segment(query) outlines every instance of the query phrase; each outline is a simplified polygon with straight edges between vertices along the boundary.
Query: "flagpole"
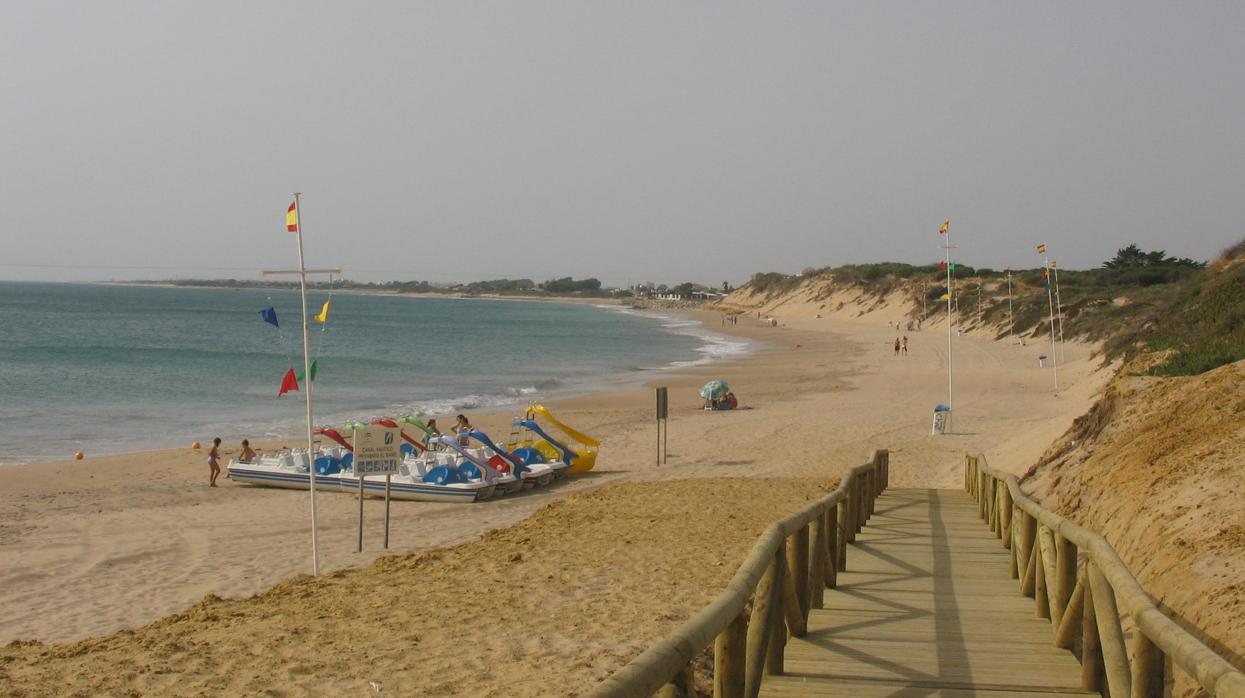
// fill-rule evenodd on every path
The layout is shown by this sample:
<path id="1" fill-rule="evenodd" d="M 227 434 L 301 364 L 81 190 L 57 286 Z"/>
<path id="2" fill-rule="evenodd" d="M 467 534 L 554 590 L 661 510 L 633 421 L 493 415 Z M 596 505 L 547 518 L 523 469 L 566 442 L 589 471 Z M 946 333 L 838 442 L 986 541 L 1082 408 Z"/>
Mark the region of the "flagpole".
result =
<path id="1" fill-rule="evenodd" d="M 316 511 L 315 453 L 313 439 L 313 417 L 312 400 L 313 382 L 311 378 L 309 344 L 309 325 L 307 317 L 306 282 L 306 273 L 302 235 L 302 211 L 299 192 L 294 192 L 296 220 L 296 234 L 298 242 L 299 262 L 300 292 L 302 311 L 302 319 L 306 413 L 307 450 L 309 465 L 309 480 L 312 547 L 312 566 L 313 576 L 318 576 L 318 537 Z"/>
<path id="2" fill-rule="evenodd" d="M 1014 320 L 1012 298 L 1012 276 L 1011 269 L 1007 268 L 1008 296 L 1009 318 L 1009 332 L 1010 342 L 1015 343 Z"/>
<path id="3" fill-rule="evenodd" d="M 1060 360 L 1066 362 L 1066 345 L 1064 340 L 1063 317 L 1062 307 L 1060 297 L 1060 289 L 1058 279 L 1058 272 L 1056 263 L 1052 262 L 1051 266 L 1054 274 L 1055 294 L 1056 308 L 1058 312 L 1059 328 Z"/>
<path id="4" fill-rule="evenodd" d="M 1056 355 L 1056 343 L 1054 309 L 1054 304 L 1051 287 L 1049 259 L 1043 251 L 1044 262 L 1046 270 L 1046 287 L 1048 294 L 1048 305 L 1050 312 L 1050 325 L 1052 353 L 1051 358 L 1054 371 L 1054 377 L 1055 391 L 1057 394 L 1059 390 L 1058 377 L 1058 358 Z"/>
<path id="5" fill-rule="evenodd" d="M 948 295 L 947 302 L 948 328 L 948 407 L 946 427 L 946 432 L 950 432 L 952 428 L 953 410 L 953 342 L 952 327 L 953 323 L 952 300 L 954 295 L 952 283 L 951 249 L 949 227 L 949 220 L 944 226 L 946 258 Z"/>

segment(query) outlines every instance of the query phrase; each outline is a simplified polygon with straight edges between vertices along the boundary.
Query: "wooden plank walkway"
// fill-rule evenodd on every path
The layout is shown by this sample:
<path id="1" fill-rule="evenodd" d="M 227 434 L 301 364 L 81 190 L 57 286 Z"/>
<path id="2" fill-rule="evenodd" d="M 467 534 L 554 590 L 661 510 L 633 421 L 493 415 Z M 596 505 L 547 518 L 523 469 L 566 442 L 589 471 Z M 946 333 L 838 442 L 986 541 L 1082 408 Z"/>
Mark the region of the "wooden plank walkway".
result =
<path id="1" fill-rule="evenodd" d="M 840 572 L 838 590 L 825 590 L 825 609 L 810 612 L 807 635 L 789 640 L 784 657 L 785 675 L 765 678 L 760 695 L 774 698 L 803 696 L 914 697 L 923 696 L 1014 698 L 1019 696 L 1096 695 L 1080 688 L 1080 666 L 1070 653 L 1053 647 L 1052 624 L 1035 616 L 1035 602 L 1020 595 L 1017 583 L 1009 579 L 1008 554 L 978 515 L 978 505 L 960 490 L 888 490 L 878 499 L 875 513 L 847 551 L 847 572 Z"/>

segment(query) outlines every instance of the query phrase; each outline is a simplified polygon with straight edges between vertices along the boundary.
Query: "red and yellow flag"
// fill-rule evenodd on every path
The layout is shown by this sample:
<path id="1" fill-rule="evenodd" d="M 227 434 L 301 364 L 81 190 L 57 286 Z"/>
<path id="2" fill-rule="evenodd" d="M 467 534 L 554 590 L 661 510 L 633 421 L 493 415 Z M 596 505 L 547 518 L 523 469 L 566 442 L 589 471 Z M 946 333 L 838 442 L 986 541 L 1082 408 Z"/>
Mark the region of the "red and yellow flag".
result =
<path id="1" fill-rule="evenodd" d="M 1037 245 L 1037 253 L 1040 254 L 1045 254 L 1046 252 L 1046 245 L 1044 244 L 1041 244 Z"/>
<path id="2" fill-rule="evenodd" d="M 299 221 L 296 201 L 291 203 L 288 208 L 286 217 L 287 229 L 289 232 L 296 233 L 299 231 Z"/>

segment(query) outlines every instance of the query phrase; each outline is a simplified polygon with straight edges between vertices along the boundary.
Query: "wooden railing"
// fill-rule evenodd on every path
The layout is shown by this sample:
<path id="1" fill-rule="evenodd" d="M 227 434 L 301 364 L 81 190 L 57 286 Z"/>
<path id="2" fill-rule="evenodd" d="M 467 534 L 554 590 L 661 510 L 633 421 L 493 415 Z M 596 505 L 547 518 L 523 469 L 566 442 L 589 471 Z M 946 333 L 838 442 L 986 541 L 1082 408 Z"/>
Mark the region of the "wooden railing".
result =
<path id="1" fill-rule="evenodd" d="M 836 587 L 837 573 L 845 569 L 847 542 L 852 542 L 874 510 L 874 502 L 888 484 L 888 451 L 878 450 L 868 464 L 853 468 L 832 494 L 766 528 L 721 595 L 671 634 L 630 662 L 586 694 L 591 697 L 640 698 L 656 694 L 670 697 L 691 695 L 692 663 L 699 653 L 713 643 L 714 698 L 757 697 L 763 676 L 783 673 L 783 653 L 789 634 L 797 638 L 805 633 L 809 610 L 823 607 L 824 589 Z M 750 613 L 744 611 L 752 600 Z"/>
<path id="2" fill-rule="evenodd" d="M 1020 580 L 1021 594 L 1035 598 L 1037 616 L 1052 620 L 1055 646 L 1079 653 L 1084 687 L 1112 698 L 1161 698 L 1169 693 L 1173 678 L 1171 666 L 1179 667 L 1212 695 L 1221 698 L 1245 698 L 1245 675 L 1158 609 L 1105 538 L 1046 509 L 1024 494 L 1015 476 L 988 467 L 983 456 L 967 455 L 964 488 L 978 501 L 980 514 L 1011 554 L 1011 577 Z M 1131 648 L 1126 644 L 1121 609 L 1133 621 Z M 1084 564 L 1078 566 L 1078 551 L 1086 553 Z"/>

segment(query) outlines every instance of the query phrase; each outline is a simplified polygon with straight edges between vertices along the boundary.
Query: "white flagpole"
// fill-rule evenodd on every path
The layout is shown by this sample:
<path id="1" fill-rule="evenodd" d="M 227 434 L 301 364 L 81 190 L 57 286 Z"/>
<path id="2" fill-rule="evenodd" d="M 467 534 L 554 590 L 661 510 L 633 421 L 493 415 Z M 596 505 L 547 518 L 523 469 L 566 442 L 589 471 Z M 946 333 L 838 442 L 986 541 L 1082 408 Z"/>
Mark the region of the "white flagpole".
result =
<path id="1" fill-rule="evenodd" d="M 1049 260 L 1044 251 L 1044 266 L 1047 272 L 1046 285 L 1048 296 L 1048 305 L 1050 312 L 1051 349 L 1051 356 L 1054 373 L 1055 392 L 1058 393 L 1059 389 L 1058 376 L 1058 358 L 1056 354 L 1056 345 L 1055 314 L 1053 297 L 1051 287 L 1052 286 L 1049 274 Z"/>
<path id="2" fill-rule="evenodd" d="M 1063 315 L 1060 297 L 1060 289 L 1058 279 L 1057 265 L 1052 261 L 1051 266 L 1053 274 L 1055 293 L 1056 309 L 1058 313 L 1058 325 L 1060 349 L 1060 360 L 1066 362 L 1066 356 L 1065 352 L 1066 346 L 1064 340 Z"/>
<path id="3" fill-rule="evenodd" d="M 1009 317 L 1009 335 L 1011 343 L 1015 343 L 1014 322 L 1012 299 L 1012 273 L 1010 268 L 1007 269 L 1008 295 Z"/>
<path id="4" fill-rule="evenodd" d="M 309 481 L 312 548 L 312 564 L 313 576 L 318 576 L 318 537 L 315 500 L 316 487 L 315 476 L 315 455 L 313 437 L 312 381 L 309 350 L 309 325 L 307 317 L 306 284 L 306 271 L 304 257 L 302 235 L 302 210 L 299 192 L 294 192 L 296 219 L 296 234 L 298 241 L 300 288 L 302 315 L 306 417 L 307 451 L 309 463 Z"/>
<path id="5" fill-rule="evenodd" d="M 952 284 L 952 272 L 950 234 L 948 220 L 945 236 L 946 263 L 948 296 L 947 301 L 948 329 L 948 409 L 945 431 L 950 432 L 952 427 L 953 409 L 953 340 L 952 327 L 953 323 L 952 304 L 952 299 L 954 295 Z"/>

